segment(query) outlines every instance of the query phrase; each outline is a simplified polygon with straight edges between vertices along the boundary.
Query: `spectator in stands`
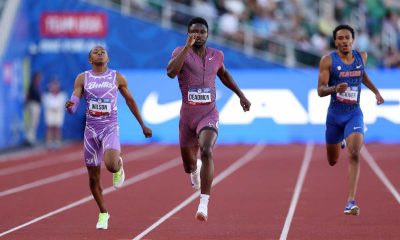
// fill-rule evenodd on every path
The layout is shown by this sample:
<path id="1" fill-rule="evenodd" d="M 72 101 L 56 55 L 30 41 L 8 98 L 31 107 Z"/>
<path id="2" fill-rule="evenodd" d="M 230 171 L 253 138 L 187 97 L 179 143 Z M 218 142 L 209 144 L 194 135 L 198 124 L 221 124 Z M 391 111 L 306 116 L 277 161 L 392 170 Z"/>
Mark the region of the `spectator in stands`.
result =
<path id="1" fill-rule="evenodd" d="M 64 103 L 66 102 L 67 98 L 66 94 L 60 90 L 60 86 L 58 80 L 55 78 L 50 81 L 48 88 L 48 92 L 44 94 L 43 99 L 44 112 L 45 118 L 46 128 L 46 143 L 47 147 L 51 149 L 60 147 L 62 139 L 62 134 L 61 130 L 64 120 Z"/>
<path id="2" fill-rule="evenodd" d="M 35 72 L 32 77 L 30 85 L 27 93 L 25 105 L 28 117 L 28 121 L 26 131 L 26 142 L 29 146 L 33 146 L 37 144 L 37 130 L 40 118 L 41 108 L 41 88 L 42 74 L 39 72 Z"/>

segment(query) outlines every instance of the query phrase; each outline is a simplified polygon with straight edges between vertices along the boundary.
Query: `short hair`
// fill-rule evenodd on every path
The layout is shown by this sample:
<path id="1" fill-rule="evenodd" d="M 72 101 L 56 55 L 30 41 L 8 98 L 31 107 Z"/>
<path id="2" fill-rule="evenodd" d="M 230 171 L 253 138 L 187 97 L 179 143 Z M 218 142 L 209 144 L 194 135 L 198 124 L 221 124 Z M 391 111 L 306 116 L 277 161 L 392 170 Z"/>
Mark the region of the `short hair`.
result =
<path id="1" fill-rule="evenodd" d="M 355 38 L 355 36 L 354 29 L 350 26 L 346 24 L 341 24 L 343 25 L 338 25 L 333 31 L 333 39 L 336 40 L 336 36 L 338 31 L 341 30 L 345 29 L 350 31 L 353 39 Z"/>
<path id="2" fill-rule="evenodd" d="M 202 24 L 206 26 L 208 32 L 208 25 L 207 21 L 203 18 L 199 17 L 195 17 L 193 18 L 189 21 L 189 22 L 187 26 L 188 30 L 189 33 L 190 27 L 194 24 L 198 24 L 196 23 Z"/>

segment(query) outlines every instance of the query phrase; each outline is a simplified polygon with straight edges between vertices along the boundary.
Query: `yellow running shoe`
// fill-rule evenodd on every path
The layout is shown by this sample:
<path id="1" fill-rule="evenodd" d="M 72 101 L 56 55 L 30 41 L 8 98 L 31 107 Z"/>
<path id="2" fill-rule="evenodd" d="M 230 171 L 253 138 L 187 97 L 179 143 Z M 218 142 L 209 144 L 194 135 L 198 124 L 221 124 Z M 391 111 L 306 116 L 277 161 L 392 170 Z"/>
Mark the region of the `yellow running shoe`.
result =
<path id="1" fill-rule="evenodd" d="M 96 229 L 108 229 L 108 221 L 110 217 L 111 216 L 107 213 L 99 213 L 98 221 L 96 225 Z"/>
<path id="2" fill-rule="evenodd" d="M 123 162 L 121 157 L 120 156 L 121 166 L 121 167 L 119 171 L 115 173 L 113 173 L 113 187 L 117 189 L 121 187 L 125 179 L 125 175 L 123 167 Z"/>

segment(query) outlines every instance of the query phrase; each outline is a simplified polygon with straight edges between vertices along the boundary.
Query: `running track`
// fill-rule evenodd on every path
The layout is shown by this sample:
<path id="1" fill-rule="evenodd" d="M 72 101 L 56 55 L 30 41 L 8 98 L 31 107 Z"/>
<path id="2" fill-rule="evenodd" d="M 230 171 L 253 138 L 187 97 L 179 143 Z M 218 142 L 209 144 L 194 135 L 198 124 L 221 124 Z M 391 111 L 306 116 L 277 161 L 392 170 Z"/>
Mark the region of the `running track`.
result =
<path id="1" fill-rule="evenodd" d="M 341 213 L 347 197 L 347 152 L 343 151 L 338 164 L 332 168 L 326 162 L 324 145 L 305 144 L 291 145 L 218 145 L 214 152 L 216 174 L 209 209 L 209 221 L 203 224 L 193 218 L 198 202 L 198 193 L 191 189 L 188 176 L 184 174 L 177 145 L 157 145 L 123 146 L 124 165 L 127 177 L 124 187 L 116 192 L 112 187 L 111 174 L 103 168 L 102 179 L 106 204 L 111 215 L 108 230 L 95 230 L 98 210 L 90 194 L 86 170 L 83 166 L 81 143 L 69 145 L 58 151 L 30 150 L 14 154 L 0 155 L 0 238 L 5 239 L 189 239 L 235 239 L 239 240 L 262 239 L 400 239 L 400 210 L 399 145 L 367 144 L 362 152 L 361 174 L 357 199 L 361 209 L 360 217 L 346 216 Z"/>

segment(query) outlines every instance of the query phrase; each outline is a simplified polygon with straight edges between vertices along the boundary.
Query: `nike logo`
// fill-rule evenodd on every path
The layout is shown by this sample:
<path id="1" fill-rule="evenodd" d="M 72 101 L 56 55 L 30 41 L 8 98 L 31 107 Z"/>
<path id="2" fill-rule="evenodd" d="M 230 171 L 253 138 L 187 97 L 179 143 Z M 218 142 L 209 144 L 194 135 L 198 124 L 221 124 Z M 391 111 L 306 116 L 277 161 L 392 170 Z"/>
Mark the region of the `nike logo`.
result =
<path id="1" fill-rule="evenodd" d="M 172 119 L 179 117 L 181 104 L 181 100 L 179 100 L 162 104 L 159 104 L 158 101 L 159 97 L 157 92 L 151 92 L 147 98 L 145 99 L 142 107 L 142 111 L 143 117 L 148 123 L 153 124 L 158 124 L 163 123 Z"/>
<path id="2" fill-rule="evenodd" d="M 363 66 L 361 65 L 357 66 L 356 65 L 356 69 L 358 69 Z"/>
<path id="3" fill-rule="evenodd" d="M 213 56 L 211 57 L 209 57 L 208 60 L 210 61 L 215 57 Z"/>
<path id="4" fill-rule="evenodd" d="M 353 127 L 354 130 L 362 128 L 360 127 Z"/>

